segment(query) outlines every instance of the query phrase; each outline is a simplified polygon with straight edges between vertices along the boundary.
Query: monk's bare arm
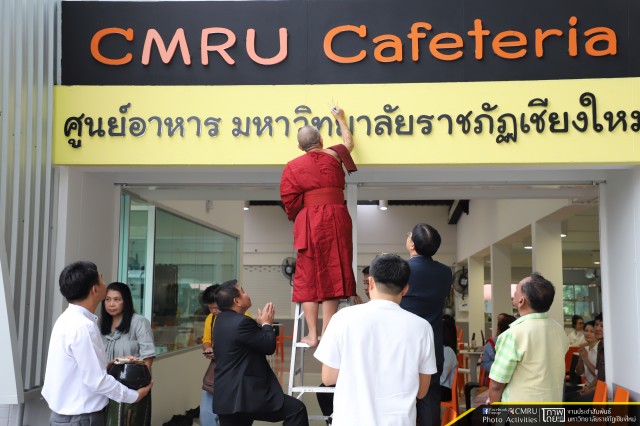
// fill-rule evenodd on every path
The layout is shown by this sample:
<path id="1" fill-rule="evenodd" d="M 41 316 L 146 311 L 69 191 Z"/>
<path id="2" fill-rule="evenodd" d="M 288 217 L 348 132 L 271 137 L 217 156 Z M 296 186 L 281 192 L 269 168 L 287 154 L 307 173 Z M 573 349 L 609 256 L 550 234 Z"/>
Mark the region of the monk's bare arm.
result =
<path id="1" fill-rule="evenodd" d="M 352 134 L 347 125 L 344 112 L 340 107 L 334 107 L 331 111 L 334 118 L 338 121 L 343 140 L 343 144 L 345 145 L 349 152 L 352 152 L 354 148 L 354 142 Z"/>

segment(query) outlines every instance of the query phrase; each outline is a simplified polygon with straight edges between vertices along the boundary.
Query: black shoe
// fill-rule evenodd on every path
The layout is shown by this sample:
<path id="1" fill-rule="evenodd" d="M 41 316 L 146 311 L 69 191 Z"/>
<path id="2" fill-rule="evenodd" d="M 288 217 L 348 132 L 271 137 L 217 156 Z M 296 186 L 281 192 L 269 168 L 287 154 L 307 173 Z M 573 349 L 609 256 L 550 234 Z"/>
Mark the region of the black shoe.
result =
<path id="1" fill-rule="evenodd" d="M 185 415 L 174 415 L 169 422 L 164 423 L 163 426 L 193 426 L 193 419 Z"/>
<path id="2" fill-rule="evenodd" d="M 193 409 L 190 409 L 185 412 L 185 415 L 191 418 L 191 419 L 198 418 L 199 418 L 200 411 L 200 407 L 199 406 Z"/>

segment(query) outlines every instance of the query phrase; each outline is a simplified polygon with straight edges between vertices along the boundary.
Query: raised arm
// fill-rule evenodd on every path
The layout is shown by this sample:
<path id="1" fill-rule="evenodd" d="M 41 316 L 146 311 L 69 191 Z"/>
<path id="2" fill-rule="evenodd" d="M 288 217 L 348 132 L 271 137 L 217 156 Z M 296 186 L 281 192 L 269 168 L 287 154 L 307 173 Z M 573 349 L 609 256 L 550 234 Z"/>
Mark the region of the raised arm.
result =
<path id="1" fill-rule="evenodd" d="M 335 107 L 330 111 L 334 117 L 338 122 L 343 140 L 343 143 L 350 153 L 354 148 L 354 143 L 352 134 L 347 125 L 344 112 L 341 108 Z"/>

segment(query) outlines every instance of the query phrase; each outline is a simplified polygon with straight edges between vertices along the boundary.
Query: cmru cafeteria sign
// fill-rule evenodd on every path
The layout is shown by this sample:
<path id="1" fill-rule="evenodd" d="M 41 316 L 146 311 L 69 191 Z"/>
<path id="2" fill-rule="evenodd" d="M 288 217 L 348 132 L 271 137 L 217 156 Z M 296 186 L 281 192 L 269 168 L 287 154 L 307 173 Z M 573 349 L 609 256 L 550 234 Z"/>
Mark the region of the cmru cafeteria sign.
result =
<path id="1" fill-rule="evenodd" d="M 633 0 L 540 0 L 532 3 L 503 0 L 392 0 L 386 1 L 322 0 L 140 2 L 61 1 L 61 83 L 54 88 L 53 163 L 59 165 L 135 166 L 140 165 L 281 165 L 297 155 L 296 129 L 308 124 L 317 126 L 328 144 L 341 141 L 329 109 L 338 104 L 345 110 L 357 147 L 353 154 L 359 165 L 457 165 L 640 164 L 640 26 L 640 2 Z"/>
<path id="2" fill-rule="evenodd" d="M 62 1 L 62 65 L 61 84 L 66 85 L 260 85 L 408 83 L 632 77 L 640 75 L 640 29 L 634 24 L 640 20 L 640 7 L 635 0 L 547 0 L 515 3 L 507 0 L 404 1 L 308 0 L 277 1 L 113 2 Z"/>

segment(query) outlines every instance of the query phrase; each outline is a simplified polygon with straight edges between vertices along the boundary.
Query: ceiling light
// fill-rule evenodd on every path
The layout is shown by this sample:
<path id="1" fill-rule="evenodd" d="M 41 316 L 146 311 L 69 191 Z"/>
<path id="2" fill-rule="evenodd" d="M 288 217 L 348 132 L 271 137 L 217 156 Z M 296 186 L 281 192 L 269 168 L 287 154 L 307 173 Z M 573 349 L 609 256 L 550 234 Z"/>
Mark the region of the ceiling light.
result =
<path id="1" fill-rule="evenodd" d="M 562 233 L 560 234 L 561 238 L 565 238 L 567 235 L 564 233 Z"/>
<path id="2" fill-rule="evenodd" d="M 244 205 L 243 209 L 246 211 L 248 211 L 250 208 L 250 201 L 244 201 Z"/>
<path id="3" fill-rule="evenodd" d="M 524 249 L 528 250 L 532 250 L 534 248 L 530 245 L 526 245 L 525 244 Z"/>
<path id="4" fill-rule="evenodd" d="M 388 201 L 386 200 L 379 200 L 379 210 L 386 211 L 388 208 Z"/>

